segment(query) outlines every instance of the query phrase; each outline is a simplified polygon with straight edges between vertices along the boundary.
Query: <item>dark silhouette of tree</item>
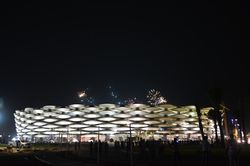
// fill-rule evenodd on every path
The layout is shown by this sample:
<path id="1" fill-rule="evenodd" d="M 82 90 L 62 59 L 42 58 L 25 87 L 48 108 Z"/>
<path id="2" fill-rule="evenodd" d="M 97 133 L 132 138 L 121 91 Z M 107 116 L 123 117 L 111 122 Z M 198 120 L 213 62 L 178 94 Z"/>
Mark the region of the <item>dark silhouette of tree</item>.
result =
<path id="1" fill-rule="evenodd" d="M 240 93 L 239 92 L 238 101 L 238 107 L 236 111 L 235 113 L 234 111 L 234 116 L 236 116 L 237 117 L 239 121 L 238 121 L 240 125 L 239 126 L 239 132 L 240 140 L 243 141 L 243 139 L 246 144 L 247 142 L 247 134 L 245 125 L 246 119 L 246 111 L 248 111 L 250 107 L 249 108 L 250 98 L 250 88 L 249 86 L 247 91 L 246 92 L 244 88 L 244 91 Z"/>
<path id="2" fill-rule="evenodd" d="M 236 117 L 239 121 L 239 125 L 240 123 L 239 127 L 239 131 L 240 141 L 242 142 L 243 139 L 242 134 L 243 130 L 242 132 L 243 128 L 242 130 L 242 123 L 241 112 L 241 108 L 238 108 L 234 114 L 232 115 L 236 116 Z M 232 123 L 231 125 L 230 128 L 231 126 L 230 130 L 233 131 L 234 126 Z M 240 107 L 240 103 L 239 101 L 239 105 Z"/>
<path id="3" fill-rule="evenodd" d="M 201 119 L 201 115 L 200 108 L 197 107 L 196 110 L 198 118 L 198 120 L 200 131 L 202 138 L 203 141 L 204 139 L 204 134 L 203 127 Z"/>
<path id="4" fill-rule="evenodd" d="M 216 113 L 217 120 L 220 132 L 221 144 L 224 148 L 225 145 L 224 138 L 224 133 L 222 125 L 222 118 L 220 110 L 220 105 L 222 101 L 222 93 L 223 93 L 221 88 L 214 88 L 209 91 L 209 96 L 212 102 L 214 109 Z"/>
<path id="5" fill-rule="evenodd" d="M 215 134 L 215 140 L 217 144 L 219 142 L 218 138 L 217 123 L 217 113 L 214 109 L 210 109 L 208 113 L 208 118 L 212 120 L 213 120 L 214 124 Z"/>
<path id="6" fill-rule="evenodd" d="M 221 140 L 221 144 L 224 148 L 225 144 L 224 137 L 224 133 L 222 125 L 222 117 L 221 112 L 217 111 L 216 110 L 217 116 L 218 124 L 220 132 Z"/>
<path id="7" fill-rule="evenodd" d="M 239 130 L 243 132 L 243 138 L 246 144 L 247 142 L 247 134 L 245 124 L 245 112 L 247 108 L 248 101 L 247 97 L 241 97 L 240 100 L 240 108 L 239 112 L 240 128 L 242 130 Z M 241 132 L 240 135 L 242 138 Z"/>

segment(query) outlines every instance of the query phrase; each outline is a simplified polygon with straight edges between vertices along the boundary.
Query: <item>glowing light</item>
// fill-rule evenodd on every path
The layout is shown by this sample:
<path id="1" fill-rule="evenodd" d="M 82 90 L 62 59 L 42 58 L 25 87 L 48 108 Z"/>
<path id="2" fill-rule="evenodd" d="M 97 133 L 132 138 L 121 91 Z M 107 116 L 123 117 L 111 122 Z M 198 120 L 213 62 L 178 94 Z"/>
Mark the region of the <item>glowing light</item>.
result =
<path id="1" fill-rule="evenodd" d="M 41 122 L 37 122 L 33 124 L 36 126 L 42 126 L 46 124 L 47 123 Z"/>
<path id="2" fill-rule="evenodd" d="M 116 118 L 110 117 L 103 117 L 105 118 L 100 118 L 97 120 L 103 121 L 107 121 L 107 122 L 116 120 Z"/>
<path id="3" fill-rule="evenodd" d="M 87 125 L 79 124 L 75 124 L 73 125 L 69 125 L 69 127 L 74 128 L 80 128 L 87 127 Z"/>
<path id="4" fill-rule="evenodd" d="M 101 123 L 103 123 L 98 121 L 92 120 L 83 122 L 84 124 L 91 125 L 96 125 Z"/>
<path id="5" fill-rule="evenodd" d="M 62 121 L 64 120 L 57 122 L 54 124 L 61 125 L 68 125 L 72 124 L 72 122 L 66 121 Z"/>
<path id="6" fill-rule="evenodd" d="M 57 119 L 52 118 L 48 118 L 43 120 L 46 122 L 50 122 L 49 123 L 57 121 Z"/>
<path id="7" fill-rule="evenodd" d="M 44 134 L 53 135 L 58 134 L 60 132 L 51 131 L 47 131 L 49 132 L 44 132 Z"/>
<path id="8" fill-rule="evenodd" d="M 146 120 L 146 118 L 140 117 L 132 117 L 134 118 L 130 118 L 129 120 L 134 121 L 142 121 Z"/>
<path id="9" fill-rule="evenodd" d="M 118 126 L 114 124 L 102 124 L 97 126 L 100 126 L 98 127 L 109 128 L 114 128 Z"/>
<path id="10" fill-rule="evenodd" d="M 97 114 L 87 114 L 85 115 L 84 116 L 84 117 L 89 118 L 97 118 L 101 116 Z"/>
<path id="11" fill-rule="evenodd" d="M 33 131 L 37 132 L 41 132 L 48 131 L 51 129 L 40 128 L 38 128 Z"/>
<path id="12" fill-rule="evenodd" d="M 82 130 L 89 131 L 93 131 L 104 130 L 102 128 L 94 127 L 87 127 L 89 128 L 85 128 Z"/>
<path id="13" fill-rule="evenodd" d="M 87 93 L 86 95 L 85 91 L 80 91 L 82 92 L 78 92 L 78 97 L 80 98 L 87 97 Z"/>
<path id="14" fill-rule="evenodd" d="M 58 118 L 61 119 L 67 119 L 71 117 L 68 115 L 59 115 Z"/>
<path id="15" fill-rule="evenodd" d="M 70 118 L 69 121 L 75 122 L 79 122 L 85 120 L 84 118 L 79 118 L 75 117 L 77 118 Z"/>
<path id="16" fill-rule="evenodd" d="M 77 142 L 79 141 L 75 138 L 73 138 L 72 142 Z"/>

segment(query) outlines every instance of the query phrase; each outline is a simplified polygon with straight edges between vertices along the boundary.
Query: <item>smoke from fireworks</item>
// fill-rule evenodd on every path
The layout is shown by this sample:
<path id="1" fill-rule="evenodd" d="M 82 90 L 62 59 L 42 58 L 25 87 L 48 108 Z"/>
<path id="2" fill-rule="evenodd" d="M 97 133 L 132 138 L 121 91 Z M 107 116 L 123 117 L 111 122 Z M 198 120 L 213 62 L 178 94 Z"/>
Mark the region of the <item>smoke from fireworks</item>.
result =
<path id="1" fill-rule="evenodd" d="M 167 100 L 159 93 L 161 92 L 154 90 L 156 89 L 152 89 L 148 91 L 148 95 L 145 97 L 147 98 L 147 102 L 151 105 L 157 105 L 167 103 Z"/>
<path id="2" fill-rule="evenodd" d="M 137 99 L 136 97 L 132 98 L 129 98 L 127 101 L 127 103 L 128 105 L 135 104 Z"/>
<path id="3" fill-rule="evenodd" d="M 138 99 L 135 97 L 124 98 L 120 96 L 117 92 L 117 90 L 112 87 L 114 86 L 109 86 L 111 85 L 107 86 L 106 87 L 108 91 L 106 98 L 112 103 L 120 105 L 129 105 L 134 104 L 138 102 Z M 155 105 L 154 106 L 161 104 L 167 103 L 167 100 L 162 96 L 160 92 L 154 89 L 150 89 L 152 90 L 149 90 L 147 95 L 146 98 L 147 102 L 151 105 Z M 92 105 L 97 104 L 97 102 L 96 98 L 92 97 L 89 92 L 89 91 L 88 87 L 87 89 L 77 92 L 78 98 L 81 102 L 83 104 L 88 105 Z"/>
<path id="4" fill-rule="evenodd" d="M 108 96 L 111 97 L 111 101 L 115 103 L 119 102 L 118 97 L 118 95 L 113 87 L 109 85 L 108 88 Z"/>
<path id="5" fill-rule="evenodd" d="M 118 94 L 116 89 L 114 88 L 112 88 L 114 87 L 110 85 L 106 88 L 108 88 L 108 92 L 110 100 L 114 103 L 120 105 L 128 105 L 136 103 L 137 98 L 136 97 L 132 98 L 125 99 L 123 98 Z"/>

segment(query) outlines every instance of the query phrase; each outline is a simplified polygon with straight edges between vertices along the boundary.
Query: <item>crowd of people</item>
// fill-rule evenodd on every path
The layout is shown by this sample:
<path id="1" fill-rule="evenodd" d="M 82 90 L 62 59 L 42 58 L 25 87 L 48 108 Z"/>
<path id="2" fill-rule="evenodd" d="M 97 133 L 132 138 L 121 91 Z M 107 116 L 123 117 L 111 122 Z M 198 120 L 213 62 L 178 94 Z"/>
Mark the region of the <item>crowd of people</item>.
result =
<path id="1" fill-rule="evenodd" d="M 157 158 L 158 159 L 164 158 L 164 149 L 169 148 L 172 152 L 173 159 L 174 165 L 182 165 L 181 146 L 184 145 L 199 145 L 201 153 L 201 164 L 205 166 L 209 165 L 209 160 L 211 157 L 211 151 L 213 144 L 209 141 L 207 136 L 204 136 L 203 140 L 199 141 L 185 141 L 179 140 L 177 136 L 171 141 L 164 141 L 160 139 L 158 140 L 149 140 L 141 139 L 138 141 L 131 141 L 128 139 L 124 141 L 114 141 L 110 142 L 92 141 L 89 144 L 89 149 L 91 156 L 97 153 L 99 146 L 99 151 L 100 155 L 103 154 L 108 154 L 112 150 L 116 152 L 124 152 L 128 154 L 132 151 L 141 155 L 152 161 Z M 237 146 L 237 142 L 231 134 L 230 140 L 229 138 L 226 143 L 225 149 L 228 159 L 229 166 L 238 166 L 238 157 L 239 149 Z M 132 143 L 132 145 L 129 144 Z"/>

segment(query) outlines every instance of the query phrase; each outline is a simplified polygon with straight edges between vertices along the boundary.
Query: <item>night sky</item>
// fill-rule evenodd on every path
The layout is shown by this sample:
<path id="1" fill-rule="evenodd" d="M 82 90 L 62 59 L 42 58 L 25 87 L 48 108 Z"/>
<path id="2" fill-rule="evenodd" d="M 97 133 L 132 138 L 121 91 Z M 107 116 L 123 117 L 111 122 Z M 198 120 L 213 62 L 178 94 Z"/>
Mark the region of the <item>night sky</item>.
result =
<path id="1" fill-rule="evenodd" d="M 95 4 L 86 2 L 79 4 L 69 2 L 64 4 L 62 2 L 54 4 L 30 3 L 5 4 L 1 6 L 0 47 L 0 131 L 15 133 L 13 112 L 17 109 L 23 109 L 27 107 L 41 107 L 49 104 L 61 106 L 66 106 L 73 103 L 79 103 L 76 92 L 89 88 L 92 96 L 96 97 L 97 103 L 112 102 L 107 95 L 107 86 L 112 86 L 121 98 L 137 97 L 138 102 L 144 102 L 147 91 L 153 88 L 159 90 L 169 103 L 180 106 L 198 104 L 202 107 L 211 106 L 211 101 L 208 95 L 209 88 L 219 87 L 223 89 L 223 102 L 235 113 L 239 107 L 238 102 L 240 96 L 249 96 L 249 62 L 247 58 L 249 54 L 249 12 L 246 5 L 237 1 L 231 4 L 218 1 L 213 2 L 209 1 L 195 2 L 190 1 L 176 2 L 172 1 L 159 4 L 151 0 L 148 4 L 146 1 L 120 4 Z M 249 109 L 245 118 L 250 119 Z M 250 129 L 250 123 L 247 122 L 248 130 Z"/>

